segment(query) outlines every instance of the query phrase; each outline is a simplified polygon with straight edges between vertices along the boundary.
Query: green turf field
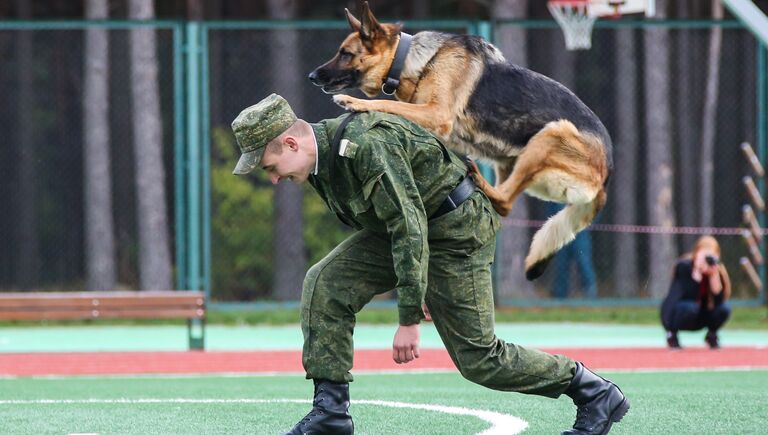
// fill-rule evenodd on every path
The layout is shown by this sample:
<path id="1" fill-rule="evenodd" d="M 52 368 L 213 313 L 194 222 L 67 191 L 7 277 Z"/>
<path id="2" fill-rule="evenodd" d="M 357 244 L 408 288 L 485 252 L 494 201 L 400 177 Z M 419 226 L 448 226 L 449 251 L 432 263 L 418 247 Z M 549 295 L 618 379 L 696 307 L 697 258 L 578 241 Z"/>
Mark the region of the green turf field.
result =
<path id="1" fill-rule="evenodd" d="M 175 377 L 0 379 L 0 434 L 55 434 L 78 433 L 124 434 L 276 434 L 288 428 L 308 411 L 312 385 L 298 376 L 278 377 Z M 355 404 L 354 400 L 376 400 L 461 407 L 510 414 L 526 421 L 529 425 L 526 434 L 554 434 L 571 425 L 576 410 L 566 397 L 556 400 L 510 393 L 494 392 L 472 384 L 452 374 L 411 374 L 359 375 L 351 386 L 352 410 L 358 434 L 474 434 L 488 429 L 490 424 L 473 415 L 455 415 L 429 410 L 392 408 L 378 405 Z M 609 373 L 608 377 L 617 382 L 631 400 L 632 408 L 625 418 L 612 432 L 618 434 L 765 434 L 766 428 L 768 371 L 712 371 L 708 372 Z M 280 399 L 305 399 L 308 404 L 260 402 Z M 171 399 L 193 399 L 192 403 Z"/>

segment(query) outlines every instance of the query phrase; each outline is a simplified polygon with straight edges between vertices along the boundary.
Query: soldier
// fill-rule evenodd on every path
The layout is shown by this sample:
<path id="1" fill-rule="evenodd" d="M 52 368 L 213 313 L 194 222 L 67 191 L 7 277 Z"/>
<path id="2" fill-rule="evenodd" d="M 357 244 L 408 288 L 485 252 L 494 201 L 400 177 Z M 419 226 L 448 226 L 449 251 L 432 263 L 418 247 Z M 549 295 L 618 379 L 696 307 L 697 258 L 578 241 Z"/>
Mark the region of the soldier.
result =
<path id="1" fill-rule="evenodd" d="M 311 124 L 296 117 L 286 100 L 274 93 L 257 104 L 243 110 L 231 124 L 242 153 L 233 174 L 245 174 L 259 167 L 267 171 L 273 184 L 287 178 L 299 184 L 308 181 L 332 211 L 357 231 L 308 271 L 302 288 L 301 325 L 304 338 L 303 361 L 307 379 L 315 381 L 313 408 L 288 434 L 352 434 L 355 428 L 348 410 L 353 352 L 352 335 L 356 315 L 375 295 L 397 289 L 399 324 L 393 340 L 393 360 L 401 365 L 419 357 L 419 321 L 431 318 L 459 372 L 469 380 L 489 388 L 556 398 L 566 393 L 578 407 L 576 422 L 568 434 L 603 434 L 628 411 L 629 403 L 618 387 L 565 356 L 554 355 L 504 342 L 495 336 L 491 271 L 499 220 L 488 199 L 474 184 L 465 163 L 429 132 L 398 116 L 374 112 L 348 115 Z"/>

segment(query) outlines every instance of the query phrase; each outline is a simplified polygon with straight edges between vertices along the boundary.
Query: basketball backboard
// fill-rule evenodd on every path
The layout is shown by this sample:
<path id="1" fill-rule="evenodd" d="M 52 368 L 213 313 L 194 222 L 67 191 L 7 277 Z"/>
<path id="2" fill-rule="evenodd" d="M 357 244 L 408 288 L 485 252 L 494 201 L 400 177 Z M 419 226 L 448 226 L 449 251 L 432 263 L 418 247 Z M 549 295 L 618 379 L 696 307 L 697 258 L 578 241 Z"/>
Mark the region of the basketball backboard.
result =
<path id="1" fill-rule="evenodd" d="M 591 45 L 591 34 L 593 26 L 596 20 L 601 17 L 618 18 L 623 15 L 644 13 L 647 18 L 655 15 L 655 0 L 549 0 L 547 4 L 549 11 L 563 30 L 565 38 L 566 49 L 571 50 L 589 49 Z"/>
<path id="2" fill-rule="evenodd" d="M 655 0 L 589 0 L 589 15 L 595 17 L 613 17 L 619 15 L 624 15 L 644 13 L 646 17 L 653 17 L 655 14 Z"/>

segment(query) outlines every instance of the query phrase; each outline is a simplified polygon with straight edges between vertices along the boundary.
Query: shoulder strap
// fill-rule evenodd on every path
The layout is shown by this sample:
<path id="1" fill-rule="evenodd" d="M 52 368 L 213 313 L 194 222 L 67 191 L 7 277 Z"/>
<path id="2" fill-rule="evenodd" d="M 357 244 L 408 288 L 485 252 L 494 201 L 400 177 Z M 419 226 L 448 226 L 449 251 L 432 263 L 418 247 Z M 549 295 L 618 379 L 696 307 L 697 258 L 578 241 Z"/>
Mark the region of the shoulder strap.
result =
<path id="1" fill-rule="evenodd" d="M 330 150 L 329 161 L 329 180 L 331 193 L 335 194 L 335 187 L 337 184 L 335 178 L 335 166 L 339 151 L 341 138 L 348 123 L 361 112 L 352 112 L 344 118 L 339 125 L 334 135 Z M 354 227 L 354 226 L 342 213 L 336 213 L 338 218 L 347 226 Z"/>
<path id="2" fill-rule="evenodd" d="M 335 164 L 338 157 L 340 142 L 344 131 L 348 123 L 361 112 L 352 112 L 344 118 L 339 125 L 334 135 L 329 157 L 329 179 L 331 186 L 335 185 L 334 179 L 335 171 Z"/>

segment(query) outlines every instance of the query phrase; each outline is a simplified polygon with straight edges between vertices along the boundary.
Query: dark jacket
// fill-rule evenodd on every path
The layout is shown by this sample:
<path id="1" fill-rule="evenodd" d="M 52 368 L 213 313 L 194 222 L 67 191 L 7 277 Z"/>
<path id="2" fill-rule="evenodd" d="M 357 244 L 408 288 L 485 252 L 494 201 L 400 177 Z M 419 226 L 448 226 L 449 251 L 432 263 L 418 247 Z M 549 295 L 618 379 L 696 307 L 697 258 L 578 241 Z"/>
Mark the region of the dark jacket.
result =
<path id="1" fill-rule="evenodd" d="M 693 262 L 691 259 L 681 259 L 676 265 L 669 291 L 662 304 L 661 309 L 661 318 L 663 326 L 670 331 L 675 305 L 680 301 L 700 301 L 702 309 L 706 309 L 706 305 L 705 301 L 700 300 L 700 289 L 701 283 L 696 281 L 692 278 Z M 714 296 L 714 302 L 715 306 L 721 305 L 724 301 L 724 291 Z M 708 285 L 706 280 L 704 280 L 704 285 Z"/>

